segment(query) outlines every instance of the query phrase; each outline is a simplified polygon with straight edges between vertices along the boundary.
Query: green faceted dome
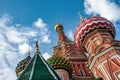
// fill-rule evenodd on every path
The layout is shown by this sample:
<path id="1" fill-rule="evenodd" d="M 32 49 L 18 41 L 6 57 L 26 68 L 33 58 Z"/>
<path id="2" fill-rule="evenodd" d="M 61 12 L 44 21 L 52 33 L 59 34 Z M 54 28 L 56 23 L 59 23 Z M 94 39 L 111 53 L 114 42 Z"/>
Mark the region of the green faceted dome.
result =
<path id="1" fill-rule="evenodd" d="M 61 57 L 55 56 L 50 57 L 47 61 L 54 69 L 64 69 L 68 71 L 71 77 L 73 69 L 71 63 L 70 64 L 69 60 L 66 59 Z"/>
<path id="2" fill-rule="evenodd" d="M 28 64 L 30 62 L 31 58 L 32 57 L 28 56 L 23 60 L 22 60 L 18 63 L 15 71 L 17 76 L 19 76 L 21 74 Z"/>

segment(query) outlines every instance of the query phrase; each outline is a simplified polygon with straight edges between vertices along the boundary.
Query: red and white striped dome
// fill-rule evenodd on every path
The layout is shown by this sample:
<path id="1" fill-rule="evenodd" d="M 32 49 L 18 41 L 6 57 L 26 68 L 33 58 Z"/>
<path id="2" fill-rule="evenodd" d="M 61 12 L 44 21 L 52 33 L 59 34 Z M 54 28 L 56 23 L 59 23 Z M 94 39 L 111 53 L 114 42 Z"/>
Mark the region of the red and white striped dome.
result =
<path id="1" fill-rule="evenodd" d="M 108 29 L 110 33 L 113 37 L 114 39 L 115 35 L 115 29 L 112 23 L 108 20 L 102 17 L 95 17 L 95 16 L 85 19 L 82 20 L 82 21 L 77 27 L 74 34 L 74 39 L 76 44 L 80 49 L 83 42 L 85 36 L 89 33 L 91 32 L 89 31 L 92 31 L 96 29 L 100 29 L 105 28 L 103 29 Z"/>

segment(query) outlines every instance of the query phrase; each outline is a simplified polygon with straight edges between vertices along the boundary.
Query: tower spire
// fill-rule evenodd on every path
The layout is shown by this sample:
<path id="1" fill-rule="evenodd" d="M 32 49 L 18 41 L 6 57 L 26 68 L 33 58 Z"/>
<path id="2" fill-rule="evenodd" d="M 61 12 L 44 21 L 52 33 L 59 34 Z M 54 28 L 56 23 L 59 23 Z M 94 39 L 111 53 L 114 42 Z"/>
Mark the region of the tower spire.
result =
<path id="1" fill-rule="evenodd" d="M 84 18 L 80 13 L 80 11 L 78 11 L 78 16 L 79 16 L 82 21 Z"/>
<path id="2" fill-rule="evenodd" d="M 62 41 L 71 42 L 65 35 L 63 30 L 64 28 L 62 24 L 56 24 L 55 27 L 55 29 L 58 33 L 58 44 L 62 42 Z"/>
<path id="3" fill-rule="evenodd" d="M 28 44 L 28 56 L 30 56 L 30 46 Z"/>
<path id="4" fill-rule="evenodd" d="M 38 41 L 36 41 L 36 45 L 35 46 L 36 52 L 39 52 L 39 48 Z"/>

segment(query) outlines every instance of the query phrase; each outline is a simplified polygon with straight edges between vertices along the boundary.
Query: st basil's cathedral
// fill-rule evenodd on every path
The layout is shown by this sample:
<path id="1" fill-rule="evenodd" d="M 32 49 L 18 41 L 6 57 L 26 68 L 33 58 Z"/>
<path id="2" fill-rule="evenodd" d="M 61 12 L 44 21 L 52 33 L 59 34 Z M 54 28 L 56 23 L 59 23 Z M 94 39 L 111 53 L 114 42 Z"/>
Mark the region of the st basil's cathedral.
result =
<path id="1" fill-rule="evenodd" d="M 38 41 L 37 40 L 35 48 L 36 50 L 32 59 L 30 56 L 30 52 L 28 52 L 28 56 L 24 59 L 20 61 L 17 65 L 16 70 L 17 80 L 120 80 L 120 41 L 115 40 L 115 28 L 113 24 L 108 20 L 102 17 L 92 16 L 94 17 L 92 17 L 85 19 L 83 17 L 81 21 L 76 28 L 74 35 L 74 41 L 71 41 L 64 33 L 64 28 L 62 24 L 56 24 L 55 29 L 58 34 L 58 41 L 57 45 L 53 47 L 53 53 L 52 51 L 53 56 L 52 56 L 46 61 L 42 56 L 39 49 Z M 87 52 L 88 56 L 85 55 Z"/>

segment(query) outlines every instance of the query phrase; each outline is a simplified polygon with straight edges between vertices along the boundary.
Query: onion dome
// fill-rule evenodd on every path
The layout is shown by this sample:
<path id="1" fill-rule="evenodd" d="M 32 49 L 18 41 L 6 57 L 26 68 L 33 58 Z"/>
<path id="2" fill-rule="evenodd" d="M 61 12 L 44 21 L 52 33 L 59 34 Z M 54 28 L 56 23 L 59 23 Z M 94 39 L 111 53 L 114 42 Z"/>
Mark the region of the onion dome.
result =
<path id="1" fill-rule="evenodd" d="M 29 55 L 24 59 L 22 60 L 18 63 L 15 71 L 17 76 L 19 76 L 23 71 L 26 67 L 30 61 L 31 59 L 30 55 Z"/>
<path id="2" fill-rule="evenodd" d="M 58 45 L 64 42 L 68 42 L 66 43 L 72 42 L 72 41 L 68 39 L 64 33 L 64 29 L 63 31 L 64 28 L 62 24 L 56 24 L 55 27 L 55 29 L 58 33 Z"/>
<path id="3" fill-rule="evenodd" d="M 55 27 L 56 32 L 57 30 L 58 29 L 60 28 L 63 29 L 63 25 L 61 24 L 56 24 Z"/>
<path id="4" fill-rule="evenodd" d="M 71 77 L 73 69 L 71 63 L 66 59 L 61 57 L 55 56 L 53 56 L 46 61 L 55 69 L 63 69 L 67 70 Z"/>
<path id="5" fill-rule="evenodd" d="M 82 47 L 79 47 L 83 45 L 82 44 L 86 35 L 90 33 L 92 31 L 96 29 L 107 29 L 114 39 L 115 35 L 115 29 L 112 23 L 108 20 L 102 17 L 96 17 L 94 16 L 86 19 L 83 19 L 82 21 L 77 27 L 75 31 L 74 37 L 76 45 L 80 48 Z"/>

